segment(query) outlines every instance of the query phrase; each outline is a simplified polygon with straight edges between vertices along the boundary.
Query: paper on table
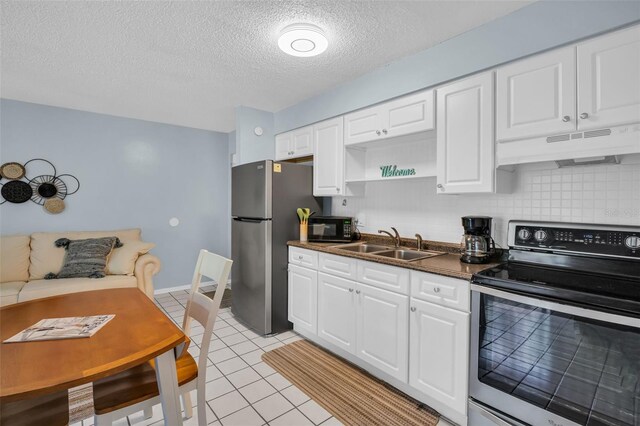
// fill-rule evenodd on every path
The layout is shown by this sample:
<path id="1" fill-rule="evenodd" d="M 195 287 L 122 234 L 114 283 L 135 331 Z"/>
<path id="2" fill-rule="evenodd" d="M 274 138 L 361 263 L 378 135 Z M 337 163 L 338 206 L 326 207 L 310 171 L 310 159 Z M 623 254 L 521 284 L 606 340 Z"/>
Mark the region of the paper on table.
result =
<path id="1" fill-rule="evenodd" d="M 100 315 L 96 316 L 58 318 L 44 319 L 31 326 L 12 337 L 4 341 L 4 343 L 33 341 L 66 339 L 90 337 L 112 319 L 116 316 L 114 315 Z"/>

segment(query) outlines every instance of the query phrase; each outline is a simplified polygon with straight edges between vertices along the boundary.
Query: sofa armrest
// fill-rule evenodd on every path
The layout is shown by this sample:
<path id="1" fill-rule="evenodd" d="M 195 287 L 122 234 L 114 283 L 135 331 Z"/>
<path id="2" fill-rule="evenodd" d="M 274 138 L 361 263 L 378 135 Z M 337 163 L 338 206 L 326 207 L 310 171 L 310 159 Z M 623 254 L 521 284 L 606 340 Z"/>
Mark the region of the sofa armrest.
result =
<path id="1" fill-rule="evenodd" d="M 153 276 L 157 274 L 160 270 L 160 261 L 156 256 L 149 254 L 144 254 L 138 258 L 135 264 L 134 274 L 137 280 L 138 288 L 146 294 L 150 299 L 154 300 L 154 295 Z"/>

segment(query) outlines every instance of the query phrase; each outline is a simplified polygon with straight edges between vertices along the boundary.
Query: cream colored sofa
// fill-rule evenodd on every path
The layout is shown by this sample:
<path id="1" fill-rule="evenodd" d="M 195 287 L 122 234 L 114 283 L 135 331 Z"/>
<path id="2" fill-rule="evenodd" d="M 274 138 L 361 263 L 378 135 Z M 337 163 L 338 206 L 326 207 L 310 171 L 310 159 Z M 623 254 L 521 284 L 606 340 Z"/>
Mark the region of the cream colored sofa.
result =
<path id="1" fill-rule="evenodd" d="M 141 241 L 141 229 L 129 229 L 113 231 L 45 233 L 35 233 L 31 235 L 0 236 L 0 306 L 61 294 L 112 288 L 137 287 L 152 299 L 154 291 L 152 277 L 160 271 L 160 260 L 147 252 L 155 245 Z M 112 251 L 108 259 L 106 277 L 97 279 L 91 278 L 43 279 L 46 274 L 52 272 L 57 273 L 63 265 L 65 250 L 55 246 L 54 242 L 59 238 L 80 239 L 107 237 L 116 235 L 124 245 Z"/>

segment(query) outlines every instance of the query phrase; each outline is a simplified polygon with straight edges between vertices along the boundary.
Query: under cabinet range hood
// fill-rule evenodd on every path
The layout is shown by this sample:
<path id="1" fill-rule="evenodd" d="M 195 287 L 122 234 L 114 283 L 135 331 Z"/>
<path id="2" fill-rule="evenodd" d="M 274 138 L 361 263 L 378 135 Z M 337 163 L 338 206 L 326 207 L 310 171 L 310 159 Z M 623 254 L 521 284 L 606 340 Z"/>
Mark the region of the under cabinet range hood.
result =
<path id="1" fill-rule="evenodd" d="M 555 161 L 559 167 L 600 164 L 619 164 L 622 156 L 628 154 L 640 154 L 640 123 L 628 125 L 535 138 L 521 140 L 501 141 L 496 142 L 496 160 L 497 166 L 503 166 L 550 161 Z"/>
<path id="2" fill-rule="evenodd" d="M 597 157 L 592 157 L 575 159 L 567 160 L 557 160 L 556 163 L 559 168 L 568 167 L 583 166 L 587 166 L 605 164 L 620 164 L 621 160 L 621 156 L 601 156 Z"/>

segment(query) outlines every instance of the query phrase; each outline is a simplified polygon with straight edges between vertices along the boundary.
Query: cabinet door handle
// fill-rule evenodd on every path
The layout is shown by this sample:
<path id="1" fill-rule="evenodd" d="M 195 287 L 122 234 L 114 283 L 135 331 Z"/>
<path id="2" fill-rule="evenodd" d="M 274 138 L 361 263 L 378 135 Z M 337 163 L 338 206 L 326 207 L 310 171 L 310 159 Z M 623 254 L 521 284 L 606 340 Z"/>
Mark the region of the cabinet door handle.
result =
<path id="1" fill-rule="evenodd" d="M 569 122 L 571 120 L 570 116 L 567 115 L 563 117 L 562 120 L 564 122 Z"/>
<path id="2" fill-rule="evenodd" d="M 416 307 L 411 307 L 410 310 L 412 312 L 416 312 Z"/>
<path id="3" fill-rule="evenodd" d="M 383 129 L 382 132 L 386 135 L 388 133 L 387 129 Z"/>
<path id="4" fill-rule="evenodd" d="M 356 294 L 360 294 L 362 292 L 360 290 L 356 290 Z"/>
<path id="5" fill-rule="evenodd" d="M 438 293 L 440 292 L 440 288 L 438 287 L 436 287 L 433 289 L 434 293 Z"/>
<path id="6" fill-rule="evenodd" d="M 585 112 L 581 114 L 580 113 L 580 118 L 583 119 L 587 119 L 589 116 L 589 114 Z"/>
<path id="7" fill-rule="evenodd" d="M 355 290 L 352 288 L 347 289 L 350 291 L 348 292 L 352 292 Z"/>
<path id="8" fill-rule="evenodd" d="M 303 256 L 301 255 L 299 255 L 298 258 L 299 260 L 303 260 Z"/>
<path id="9" fill-rule="evenodd" d="M 376 133 L 379 137 L 381 134 L 382 133 L 378 130 L 376 130 Z"/>
<path id="10" fill-rule="evenodd" d="M 441 184 L 437 184 L 437 188 L 444 192 L 445 190 L 444 186 Z"/>
<path id="11" fill-rule="evenodd" d="M 339 193 L 340 192 L 340 188 L 338 187 L 336 187 L 336 192 Z"/>

